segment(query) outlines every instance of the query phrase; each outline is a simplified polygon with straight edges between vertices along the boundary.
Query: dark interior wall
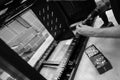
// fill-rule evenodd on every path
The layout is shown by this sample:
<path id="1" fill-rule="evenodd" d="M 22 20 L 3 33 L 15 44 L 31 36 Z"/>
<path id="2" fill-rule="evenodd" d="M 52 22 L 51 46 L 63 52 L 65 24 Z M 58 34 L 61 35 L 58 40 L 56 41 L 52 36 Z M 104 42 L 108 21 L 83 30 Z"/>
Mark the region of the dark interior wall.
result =
<path id="1" fill-rule="evenodd" d="M 4 4 L 12 0 L 0 0 L 0 5 Z"/>
<path id="2" fill-rule="evenodd" d="M 88 15 L 96 6 L 95 1 L 93 0 L 78 0 L 76 1 L 60 1 L 60 5 L 64 12 L 68 18 L 70 22 L 71 23 L 72 23 L 76 22 L 80 20 L 84 20 Z"/>

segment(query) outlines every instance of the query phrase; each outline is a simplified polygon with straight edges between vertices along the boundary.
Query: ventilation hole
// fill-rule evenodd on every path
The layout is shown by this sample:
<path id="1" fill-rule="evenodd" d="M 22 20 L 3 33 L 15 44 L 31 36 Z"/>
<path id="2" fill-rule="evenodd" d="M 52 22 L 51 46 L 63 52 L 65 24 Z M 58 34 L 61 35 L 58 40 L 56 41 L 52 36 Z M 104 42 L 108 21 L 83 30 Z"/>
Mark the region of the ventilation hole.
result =
<path id="1" fill-rule="evenodd" d="M 57 25 L 55 25 L 55 30 L 57 30 Z"/>
<path id="2" fill-rule="evenodd" d="M 39 15 L 41 16 L 41 11 L 39 11 Z"/>
<path id="3" fill-rule="evenodd" d="M 55 37 L 57 33 L 55 31 L 54 35 Z"/>
<path id="4" fill-rule="evenodd" d="M 55 22 L 58 22 L 58 18 L 57 19 L 56 17 Z"/>
<path id="5" fill-rule="evenodd" d="M 53 18 L 53 12 L 52 10 L 51 15 Z"/>
<path id="6" fill-rule="evenodd" d="M 62 28 L 61 24 L 60 23 L 59 28 Z"/>
<path id="7" fill-rule="evenodd" d="M 43 20 L 45 21 L 45 16 L 43 16 Z"/>
<path id="8" fill-rule="evenodd" d="M 45 9 L 43 7 L 43 13 L 45 13 Z"/>
<path id="9" fill-rule="evenodd" d="M 51 24 L 53 24 L 53 20 L 51 20 Z"/>
<path id="10" fill-rule="evenodd" d="M 52 31 L 53 30 L 52 26 L 50 30 Z"/>
<path id="11" fill-rule="evenodd" d="M 49 22 L 47 22 L 47 26 L 49 26 Z"/>
<path id="12" fill-rule="evenodd" d="M 49 19 L 49 14 L 47 14 L 47 19 Z"/>
<path id="13" fill-rule="evenodd" d="M 47 11 L 49 11 L 49 4 L 47 7 Z"/>

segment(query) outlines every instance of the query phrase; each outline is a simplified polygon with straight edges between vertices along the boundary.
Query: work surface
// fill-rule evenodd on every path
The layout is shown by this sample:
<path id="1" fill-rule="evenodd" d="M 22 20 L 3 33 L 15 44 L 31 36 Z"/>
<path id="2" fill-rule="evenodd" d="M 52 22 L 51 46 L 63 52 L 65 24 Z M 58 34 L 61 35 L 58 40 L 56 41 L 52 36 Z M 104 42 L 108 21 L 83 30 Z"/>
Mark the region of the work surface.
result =
<path id="1" fill-rule="evenodd" d="M 77 71 L 75 76 L 74 80 L 120 80 L 120 39 L 104 38 L 99 38 L 91 37 L 88 41 L 87 46 L 85 47 L 87 47 L 92 44 L 93 44 L 103 53 L 105 57 L 109 60 L 113 67 L 114 68 L 102 74 L 99 74 L 98 72 L 88 57 L 84 52 L 81 60 Z M 117 24 L 113 16 L 112 11 L 109 11 L 108 14 L 109 20 L 112 20 L 113 21 L 116 26 Z M 98 21 L 100 22 L 96 23 L 96 25 L 98 25 L 102 22 Z"/>
<path id="2" fill-rule="evenodd" d="M 120 78 L 120 39 L 112 39 L 96 38 L 92 38 L 88 41 L 88 45 L 94 44 L 104 55 L 111 63 L 113 67 L 114 68 L 100 75 L 97 71 L 96 69 L 88 57 L 85 53 L 83 55 L 77 71 L 76 75 L 74 80 L 119 80 Z"/>

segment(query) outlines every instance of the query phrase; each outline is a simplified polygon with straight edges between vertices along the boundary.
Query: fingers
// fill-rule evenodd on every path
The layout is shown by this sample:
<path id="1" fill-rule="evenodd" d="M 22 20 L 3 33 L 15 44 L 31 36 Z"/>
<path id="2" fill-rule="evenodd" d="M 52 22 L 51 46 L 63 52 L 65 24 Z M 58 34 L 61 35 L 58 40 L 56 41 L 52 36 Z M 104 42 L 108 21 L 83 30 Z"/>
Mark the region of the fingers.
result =
<path id="1" fill-rule="evenodd" d="M 77 23 L 73 23 L 75 24 L 70 25 L 70 27 L 73 27 L 77 25 Z"/>
<path id="2" fill-rule="evenodd" d="M 76 25 L 76 29 L 72 31 L 74 34 L 74 35 L 78 34 L 78 33 L 80 29 L 79 25 Z"/>
<path id="3" fill-rule="evenodd" d="M 76 26 L 72 26 L 69 28 L 73 31 L 76 30 Z"/>
<path id="4" fill-rule="evenodd" d="M 69 26 L 71 27 L 76 26 L 82 23 L 82 21 L 80 22 L 75 23 L 71 25 Z"/>
<path id="5" fill-rule="evenodd" d="M 70 25 L 70 29 L 73 30 L 75 30 L 77 25 L 77 23 L 73 23 L 75 24 Z"/>
<path id="6" fill-rule="evenodd" d="M 76 30 L 76 26 L 77 26 L 81 27 L 78 25 L 83 23 L 82 22 L 78 22 L 76 23 L 75 23 L 71 25 L 70 26 L 71 31 L 72 30 Z"/>
<path id="7" fill-rule="evenodd" d="M 82 27 L 83 25 L 83 23 L 80 23 L 76 26 L 78 27 Z"/>
<path id="8" fill-rule="evenodd" d="M 71 25 L 70 24 L 70 28 L 75 36 L 81 32 L 82 27 L 86 26 L 82 23 L 84 22 L 77 22 L 79 23 L 75 23 Z"/>

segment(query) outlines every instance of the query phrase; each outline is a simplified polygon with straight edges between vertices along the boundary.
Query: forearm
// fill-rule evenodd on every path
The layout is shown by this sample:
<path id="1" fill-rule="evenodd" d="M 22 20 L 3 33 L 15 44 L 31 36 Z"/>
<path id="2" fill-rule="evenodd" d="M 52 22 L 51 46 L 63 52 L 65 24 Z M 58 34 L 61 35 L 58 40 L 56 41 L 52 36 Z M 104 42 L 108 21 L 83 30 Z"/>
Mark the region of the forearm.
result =
<path id="1" fill-rule="evenodd" d="M 120 24 L 119 26 L 107 28 L 95 28 L 90 32 L 92 33 L 88 34 L 88 36 L 95 37 L 101 37 L 114 38 L 120 38 Z"/>

